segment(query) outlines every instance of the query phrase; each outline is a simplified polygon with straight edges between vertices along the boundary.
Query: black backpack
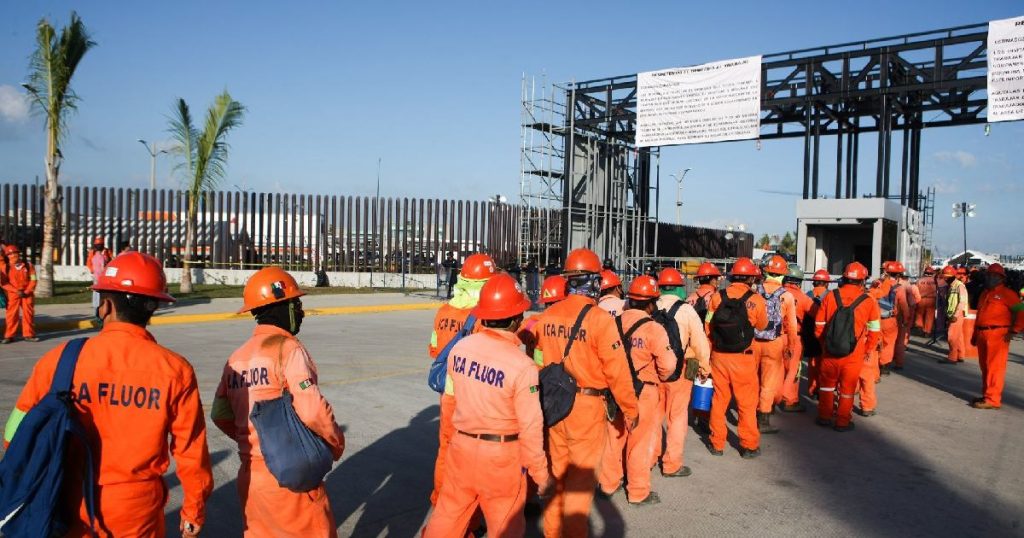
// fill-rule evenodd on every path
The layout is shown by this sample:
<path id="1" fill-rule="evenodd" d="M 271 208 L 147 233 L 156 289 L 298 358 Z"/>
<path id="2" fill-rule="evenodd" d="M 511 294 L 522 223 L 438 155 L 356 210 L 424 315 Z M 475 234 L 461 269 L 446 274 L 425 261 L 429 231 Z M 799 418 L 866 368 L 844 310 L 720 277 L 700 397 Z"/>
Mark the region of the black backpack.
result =
<path id="1" fill-rule="evenodd" d="M 752 290 L 745 293 L 741 298 L 735 299 L 729 297 L 724 289 L 719 293 L 722 301 L 711 317 L 713 347 L 717 351 L 731 353 L 740 353 L 749 348 L 754 338 L 754 328 L 749 319 L 747 311 L 746 302 L 754 293 Z"/>
<path id="2" fill-rule="evenodd" d="M 685 347 L 681 341 L 681 336 L 679 332 L 679 327 L 675 317 L 684 302 L 679 300 L 668 310 L 657 309 L 651 314 L 651 318 L 662 326 L 668 334 L 670 345 L 677 359 L 677 365 L 674 371 L 665 381 L 668 382 L 673 382 L 679 379 L 683 372 L 684 366 L 686 364 L 685 353 Z"/>
<path id="3" fill-rule="evenodd" d="M 838 288 L 833 291 L 836 304 L 836 312 L 828 322 L 824 331 L 824 350 L 834 357 L 845 357 L 851 354 L 856 348 L 858 337 L 855 325 L 855 310 L 862 302 L 868 298 L 868 294 L 862 294 L 848 306 L 843 306 Z"/>
<path id="4" fill-rule="evenodd" d="M 566 369 L 564 363 L 567 359 L 572 346 L 578 335 L 582 324 L 587 314 L 594 305 L 588 303 L 582 309 L 571 330 L 568 341 L 560 362 L 551 364 L 540 369 L 539 374 L 540 396 L 543 419 L 546 427 L 554 426 L 568 415 L 573 407 L 578 389 L 577 381 Z"/>
<path id="5" fill-rule="evenodd" d="M 696 300 L 693 305 L 694 308 L 699 318 L 702 323 L 706 322 L 706 319 L 708 311 L 708 298 L 712 293 L 708 293 L 704 295 L 698 295 Z"/>
<path id="6" fill-rule="evenodd" d="M 631 338 L 638 328 L 653 319 L 649 318 L 645 318 L 640 320 L 627 331 L 624 331 L 622 317 L 616 316 L 615 321 L 624 350 L 631 375 L 635 394 L 639 397 L 645 383 L 639 379 L 637 371 L 631 357 L 632 342 Z"/>

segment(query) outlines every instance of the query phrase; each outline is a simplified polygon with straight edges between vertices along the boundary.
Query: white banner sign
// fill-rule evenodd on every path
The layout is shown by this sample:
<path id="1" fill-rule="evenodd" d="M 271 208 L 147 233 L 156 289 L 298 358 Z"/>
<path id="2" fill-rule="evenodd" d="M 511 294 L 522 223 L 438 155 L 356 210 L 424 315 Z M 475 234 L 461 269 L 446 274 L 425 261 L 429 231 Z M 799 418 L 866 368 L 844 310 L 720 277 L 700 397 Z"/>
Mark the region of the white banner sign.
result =
<path id="1" fill-rule="evenodd" d="M 637 84 L 637 110 L 636 143 L 638 147 L 643 147 L 750 139 L 759 137 L 760 123 L 761 55 L 688 67 L 639 73 Z"/>
<path id="2" fill-rule="evenodd" d="M 987 83 L 988 105 L 987 118 L 989 122 L 1020 120 L 1024 119 L 1024 16 L 1011 19 L 990 21 L 987 46 L 987 60 L 988 64 Z"/>

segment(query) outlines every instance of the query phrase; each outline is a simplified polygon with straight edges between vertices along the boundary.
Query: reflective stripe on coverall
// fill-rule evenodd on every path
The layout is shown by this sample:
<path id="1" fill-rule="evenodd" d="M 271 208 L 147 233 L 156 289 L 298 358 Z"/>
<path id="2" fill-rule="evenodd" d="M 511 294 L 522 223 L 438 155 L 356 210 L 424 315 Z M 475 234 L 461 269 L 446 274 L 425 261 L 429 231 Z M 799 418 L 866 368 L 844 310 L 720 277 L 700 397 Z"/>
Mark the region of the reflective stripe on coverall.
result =
<path id="1" fill-rule="evenodd" d="M 994 288 L 983 291 L 980 298 L 974 337 L 979 350 L 979 363 L 982 379 L 982 392 L 985 402 L 996 407 L 1001 406 L 1001 398 L 1004 387 L 1009 350 L 1009 344 L 1006 340 L 1007 332 L 1012 331 L 1018 333 L 1024 331 L 1024 305 L 1017 293 L 1001 284 Z"/>
<path id="2" fill-rule="evenodd" d="M 710 420 L 711 433 L 709 440 L 715 450 L 724 450 L 727 436 L 726 412 L 734 395 L 738 414 L 738 424 L 737 431 L 742 447 L 751 450 L 758 449 L 760 437 L 756 416 L 759 394 L 757 363 L 752 347 L 740 353 L 729 353 L 716 350 L 712 339 L 710 356 L 714 386 Z M 748 317 L 755 330 L 764 330 L 768 322 L 765 299 L 755 292 L 746 302 Z M 706 333 L 711 337 L 713 326 L 712 320 L 714 312 L 723 301 L 719 293 L 710 295 Z M 745 283 L 733 282 L 725 290 L 728 297 L 738 299 L 751 289 Z"/>
<path id="3" fill-rule="evenodd" d="M 597 480 L 597 469 L 607 442 L 606 409 L 604 398 L 580 393 L 576 397 L 574 406 L 566 418 L 546 431 L 552 474 L 556 482 L 553 494 L 545 507 L 543 519 L 545 537 L 582 537 L 588 535 L 588 519 Z M 593 308 L 586 315 L 577 339 L 565 361 L 567 371 L 576 379 L 579 387 L 601 390 L 609 388 L 627 422 L 635 420 L 639 411 L 631 376 L 612 315 L 598 308 Z M 548 308 L 544 314 L 544 321 L 534 328 L 545 365 L 561 362 L 570 331 L 585 304 L 595 304 L 594 300 L 574 294 Z"/>
<path id="4" fill-rule="evenodd" d="M 431 505 L 435 503 L 446 475 L 444 466 L 446 461 L 445 454 L 454 433 L 451 418 L 455 408 L 454 397 L 454 389 L 452 379 L 449 375 L 446 379 L 445 391 L 440 395 L 439 416 L 439 446 L 434 471 L 434 486 L 430 497 Z M 471 312 L 473 308 L 457 308 L 449 304 L 441 306 L 436 313 L 430 342 L 428 346 L 428 353 L 431 358 L 436 358 L 438 354 L 456 335 L 460 331 Z"/>
<path id="5" fill-rule="evenodd" d="M 948 298 L 945 313 L 947 321 L 947 340 L 949 347 L 947 358 L 950 362 L 956 362 L 964 359 L 965 353 L 963 324 L 969 307 L 967 290 L 963 282 L 954 278 L 948 289 Z"/>
<path id="6" fill-rule="evenodd" d="M 256 325 L 251 338 L 232 354 L 225 365 L 216 393 L 211 418 L 220 429 L 237 443 L 242 464 L 237 475 L 246 536 L 336 536 L 336 531 L 324 484 L 309 492 L 297 493 L 280 486 L 263 461 L 257 432 L 249 417 L 256 402 L 277 398 L 286 389 L 291 393 L 296 414 L 303 423 L 326 442 L 336 461 L 344 451 L 344 436 L 334 416 L 332 407 L 319 390 L 317 368 L 301 342 L 287 331 L 272 325 Z"/>
<path id="7" fill-rule="evenodd" d="M 785 357 L 785 352 L 799 347 L 799 327 L 797 323 L 795 297 L 788 291 L 784 291 L 779 298 L 781 311 L 781 326 L 779 330 L 779 336 L 772 340 L 760 340 L 755 338 L 752 347 L 758 367 L 759 379 L 759 401 L 757 410 L 763 413 L 771 413 L 778 393 L 778 389 L 783 382 L 786 362 Z M 781 282 L 769 279 L 763 283 L 766 294 L 770 295 L 777 291 L 782 286 Z"/>
<path id="8" fill-rule="evenodd" d="M 651 467 L 657 456 L 655 442 L 661 438 L 656 434 L 661 425 L 659 407 L 660 394 L 659 383 L 675 370 L 677 361 L 664 328 L 657 323 L 648 322 L 638 328 L 631 336 L 631 358 L 638 377 L 645 384 L 638 397 L 639 409 L 639 424 L 631 431 L 627 432 L 621 414 L 608 424 L 609 434 L 608 444 L 601 463 L 599 478 L 602 489 L 607 493 L 615 492 L 625 475 L 627 479 L 626 493 L 629 501 L 638 502 L 647 498 L 651 490 Z M 636 324 L 649 317 L 643 310 L 629 309 L 621 314 L 624 333 Z"/>
<path id="9" fill-rule="evenodd" d="M 34 293 L 37 283 L 37 277 L 33 266 L 22 259 L 8 265 L 3 285 L 4 290 L 7 294 L 7 306 L 5 320 L 6 326 L 4 338 L 11 339 L 16 335 L 20 320 L 22 338 L 30 338 L 35 337 L 34 320 Z M 28 297 L 22 297 L 22 293 L 27 293 Z"/>
<path id="10" fill-rule="evenodd" d="M 195 374 L 185 358 L 159 345 L 146 329 L 127 323 L 111 321 L 105 324 L 100 333 L 87 341 L 80 355 L 73 379 L 74 400 L 94 459 L 97 488 L 97 526 L 100 536 L 162 536 L 164 532 L 164 508 L 168 493 L 162 477 L 169 467 L 168 452 L 174 457 L 176 469 L 184 494 L 180 518 L 200 525 L 204 523 L 205 505 L 213 485 L 201 402 Z M 23 416 L 48 393 L 63 344 L 46 353 L 37 363 L 22 392 L 5 430 L 5 441 L 11 440 Z M 63 506 L 80 506 L 78 521 L 73 522 L 68 536 L 90 536 L 89 521 L 81 495 L 81 488 L 68 488 Z M 72 444 L 66 470 L 68 483 L 81 483 L 83 470 L 73 462 L 83 457 L 81 449 Z"/>
<path id="11" fill-rule="evenodd" d="M 457 431 L 447 451 L 446 477 L 435 507 L 422 536 L 444 538 L 465 535 L 478 506 L 486 519 L 488 536 L 523 536 L 525 529 L 524 509 L 526 494 L 526 471 L 537 484 L 546 484 L 549 478 L 543 443 L 543 422 L 538 391 L 538 368 L 520 349 L 517 336 L 513 333 L 485 328 L 461 341 L 454 347 L 448 361 L 448 371 L 457 381 L 455 388 L 456 406 L 452 421 Z M 475 438 L 464 434 L 518 435 L 518 439 L 504 442 Z"/>
<path id="12" fill-rule="evenodd" d="M 835 425 L 842 427 L 848 425 L 852 417 L 853 401 L 864 364 L 867 359 L 868 350 L 877 345 L 880 329 L 880 311 L 877 301 L 869 295 L 854 311 L 854 327 L 857 339 L 857 345 L 851 353 L 844 357 L 831 356 L 824 347 L 823 335 L 827 324 L 835 315 L 837 308 L 833 292 L 824 297 L 816 315 L 815 334 L 823 342 L 823 355 L 819 372 L 819 385 L 818 418 L 831 421 L 835 413 Z M 838 287 L 842 304 L 848 306 L 864 292 L 861 286 L 852 284 L 845 284 Z M 838 410 L 834 409 L 836 388 L 840 391 Z"/>

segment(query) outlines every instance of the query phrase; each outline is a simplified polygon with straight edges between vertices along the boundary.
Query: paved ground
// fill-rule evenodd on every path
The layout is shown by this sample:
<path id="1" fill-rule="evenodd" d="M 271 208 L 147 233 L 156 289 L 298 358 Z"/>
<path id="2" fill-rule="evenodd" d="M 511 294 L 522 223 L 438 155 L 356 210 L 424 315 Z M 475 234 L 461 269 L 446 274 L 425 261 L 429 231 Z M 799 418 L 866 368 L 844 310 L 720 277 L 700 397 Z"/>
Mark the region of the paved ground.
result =
<path id="1" fill-rule="evenodd" d="M 980 388 L 978 365 L 945 366 L 935 363 L 936 351 L 914 342 L 906 371 L 885 378 L 879 387 L 880 415 L 867 419 L 856 417 L 857 431 L 841 434 L 814 426 L 811 414 L 778 416 L 774 421 L 784 429 L 779 435 L 763 437 L 761 459 L 744 461 L 733 448 L 720 458 L 711 457 L 693 432 L 687 439 L 686 460 L 695 473 L 689 478 L 665 479 L 655 474 L 654 486 L 664 500 L 660 506 L 638 508 L 627 506 L 621 494 L 610 501 L 597 500 L 591 517 L 595 536 L 800 536 L 841 535 L 884 536 L 1024 536 L 1024 343 L 1015 341 L 1002 411 L 977 411 L 966 405 Z M 334 513 L 342 536 L 414 536 L 428 515 L 433 460 L 436 452 L 437 398 L 425 385 L 426 346 L 432 311 L 408 311 L 308 318 L 300 335 L 319 365 L 323 387 L 347 433 L 347 451 L 327 480 Z M 225 358 L 251 333 L 251 321 L 232 321 L 190 325 L 157 326 L 152 330 L 160 342 L 186 355 L 196 367 L 205 404 L 209 404 Z M 210 448 L 215 466 L 216 489 L 210 501 L 206 536 L 240 536 L 240 516 L 234 477 L 238 466 L 233 444 L 210 424 Z M 69 333 L 35 344 L 21 342 L 0 348 L 0 420 L 4 421 L 35 359 Z M 424 301 L 429 299 L 391 295 L 355 296 L 313 297 L 319 307 Z M 173 492 L 167 511 L 169 528 L 176 528 L 180 491 L 175 476 L 167 476 Z M 537 517 L 530 517 L 530 535 L 538 534 Z M 183 314 L 197 307 L 181 307 Z"/>

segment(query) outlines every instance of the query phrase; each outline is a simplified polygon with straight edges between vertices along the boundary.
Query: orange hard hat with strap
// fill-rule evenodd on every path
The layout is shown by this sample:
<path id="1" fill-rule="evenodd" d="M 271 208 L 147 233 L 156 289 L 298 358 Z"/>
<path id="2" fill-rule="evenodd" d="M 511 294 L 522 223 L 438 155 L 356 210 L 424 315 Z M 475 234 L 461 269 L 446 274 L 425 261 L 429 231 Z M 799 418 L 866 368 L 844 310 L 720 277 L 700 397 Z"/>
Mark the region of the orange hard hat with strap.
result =
<path id="1" fill-rule="evenodd" d="M 956 270 L 951 266 L 947 265 L 942 268 L 941 273 L 941 277 L 951 277 L 956 276 Z"/>
<path id="2" fill-rule="evenodd" d="M 485 280 L 495 275 L 496 269 L 495 265 L 491 257 L 486 254 L 477 253 L 468 256 L 460 271 L 460 275 L 465 278 L 476 280 Z"/>
<path id="3" fill-rule="evenodd" d="M 238 313 L 247 312 L 268 305 L 293 299 L 305 295 L 291 275 L 280 267 L 270 266 L 259 270 L 249 278 L 243 291 L 243 306 Z"/>
<path id="4" fill-rule="evenodd" d="M 774 255 L 764 267 L 765 272 L 770 274 L 781 275 L 788 273 L 788 264 L 782 256 Z"/>
<path id="5" fill-rule="evenodd" d="M 481 289 L 479 301 L 474 311 L 475 316 L 481 320 L 499 320 L 511 318 L 520 315 L 530 307 L 530 300 L 526 297 L 518 283 L 510 276 L 506 274 L 500 274 L 488 280 Z"/>
<path id="6" fill-rule="evenodd" d="M 639 300 L 646 300 L 655 299 L 660 296 L 660 292 L 657 280 L 650 276 L 646 275 L 637 276 L 631 283 L 627 295 L 630 299 Z"/>
<path id="7" fill-rule="evenodd" d="M 711 276 L 716 277 L 721 276 L 722 274 L 716 265 L 710 262 L 703 262 L 699 267 L 696 274 L 698 278 Z"/>
<path id="8" fill-rule="evenodd" d="M 621 286 L 621 278 L 613 271 L 605 269 L 600 272 L 601 278 L 601 282 L 600 287 L 602 291 L 619 286 Z"/>
<path id="9" fill-rule="evenodd" d="M 905 267 L 901 262 L 897 261 L 889 262 L 887 272 L 891 274 L 901 274 L 901 275 L 905 273 Z"/>
<path id="10" fill-rule="evenodd" d="M 92 286 L 92 290 L 100 292 L 117 292 L 144 296 L 167 302 L 173 302 L 175 299 L 167 293 L 167 282 L 161 263 L 155 258 L 149 255 L 135 251 L 130 251 L 117 256 L 109 262 L 95 284 Z"/>
<path id="11" fill-rule="evenodd" d="M 677 269 L 670 267 L 665 268 L 659 273 L 657 282 L 659 286 L 668 286 L 677 287 L 685 285 L 685 280 L 682 274 Z"/>
<path id="12" fill-rule="evenodd" d="M 868 277 L 868 269 L 862 264 L 856 261 L 848 264 L 844 270 L 843 276 L 847 279 L 854 280 L 866 280 Z"/>
<path id="13" fill-rule="evenodd" d="M 744 257 L 740 257 L 732 266 L 730 274 L 734 276 L 759 276 L 760 271 L 750 258 Z"/>
<path id="14" fill-rule="evenodd" d="M 541 298 L 540 302 L 543 304 L 550 304 L 562 300 L 566 298 L 567 280 L 560 275 L 554 275 L 546 278 L 543 282 L 541 288 Z"/>
<path id="15" fill-rule="evenodd" d="M 830 275 L 828 271 L 824 269 L 818 269 L 814 274 L 812 278 L 812 282 L 821 282 L 830 283 Z"/>
<path id="16" fill-rule="evenodd" d="M 570 274 L 589 273 L 599 273 L 602 269 L 602 264 L 596 253 L 589 249 L 583 248 L 578 248 L 570 252 L 565 261 L 564 268 L 564 273 Z"/>

